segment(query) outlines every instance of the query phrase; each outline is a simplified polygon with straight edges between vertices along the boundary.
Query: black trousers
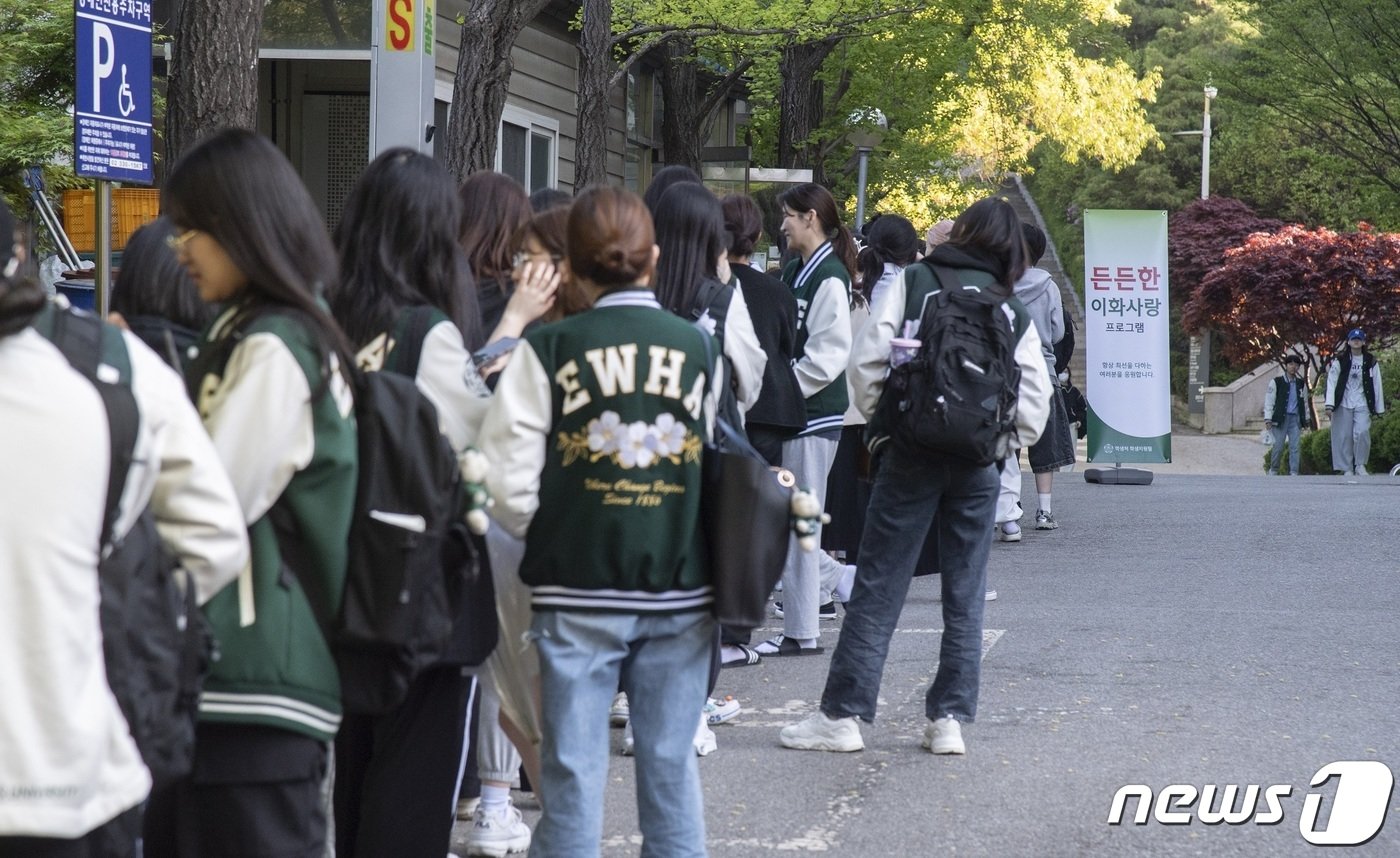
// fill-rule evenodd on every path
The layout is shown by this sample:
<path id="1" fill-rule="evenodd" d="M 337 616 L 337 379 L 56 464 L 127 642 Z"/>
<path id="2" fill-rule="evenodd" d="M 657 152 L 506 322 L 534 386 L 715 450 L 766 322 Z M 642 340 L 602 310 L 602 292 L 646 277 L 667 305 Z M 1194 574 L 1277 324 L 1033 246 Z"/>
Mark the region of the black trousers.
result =
<path id="1" fill-rule="evenodd" d="M 322 788 L 327 775 L 329 759 L 327 743 L 291 731 L 263 726 L 201 723 L 197 726 L 193 773 L 151 795 L 144 826 L 146 858 L 321 858 L 325 851 L 327 822 L 323 807 Z"/>
<path id="2" fill-rule="evenodd" d="M 131 858 L 135 855 L 137 841 L 141 831 L 141 813 L 139 808 L 133 808 L 81 837 L 73 839 L 30 837 L 0 837 L 0 858 Z"/>
<path id="3" fill-rule="evenodd" d="M 335 743 L 336 766 L 334 792 L 337 858 L 378 858 L 385 855 L 401 858 L 440 858 L 448 854 L 455 815 L 458 780 L 463 770 L 467 712 L 475 681 L 455 666 L 428 669 L 414 681 L 404 702 L 395 711 L 377 716 L 345 715 Z"/>

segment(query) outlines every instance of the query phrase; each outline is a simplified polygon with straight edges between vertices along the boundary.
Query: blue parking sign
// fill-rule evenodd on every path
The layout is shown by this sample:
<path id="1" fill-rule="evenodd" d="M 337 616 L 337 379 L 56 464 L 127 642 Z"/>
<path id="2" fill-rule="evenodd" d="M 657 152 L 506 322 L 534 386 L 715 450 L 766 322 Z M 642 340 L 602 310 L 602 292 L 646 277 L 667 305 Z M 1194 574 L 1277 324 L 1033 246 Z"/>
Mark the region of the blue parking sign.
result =
<path id="1" fill-rule="evenodd" d="M 74 159 L 78 176 L 107 180 L 148 184 L 153 183 L 153 149 L 151 63 L 151 3 L 147 0 L 74 0 L 76 48 L 76 85 Z"/>

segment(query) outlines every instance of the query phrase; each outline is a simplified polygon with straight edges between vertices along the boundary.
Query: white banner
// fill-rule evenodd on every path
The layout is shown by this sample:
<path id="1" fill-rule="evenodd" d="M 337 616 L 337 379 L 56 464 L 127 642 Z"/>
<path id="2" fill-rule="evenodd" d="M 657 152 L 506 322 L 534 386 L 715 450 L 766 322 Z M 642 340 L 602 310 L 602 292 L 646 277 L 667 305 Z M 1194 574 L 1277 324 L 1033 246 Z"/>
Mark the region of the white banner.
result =
<path id="1" fill-rule="evenodd" d="M 1170 462 L 1171 429 L 1168 288 L 1167 217 L 1166 211 L 1088 210 L 1084 216 L 1085 248 L 1085 391 L 1088 407 L 1087 461 L 1155 463 Z"/>

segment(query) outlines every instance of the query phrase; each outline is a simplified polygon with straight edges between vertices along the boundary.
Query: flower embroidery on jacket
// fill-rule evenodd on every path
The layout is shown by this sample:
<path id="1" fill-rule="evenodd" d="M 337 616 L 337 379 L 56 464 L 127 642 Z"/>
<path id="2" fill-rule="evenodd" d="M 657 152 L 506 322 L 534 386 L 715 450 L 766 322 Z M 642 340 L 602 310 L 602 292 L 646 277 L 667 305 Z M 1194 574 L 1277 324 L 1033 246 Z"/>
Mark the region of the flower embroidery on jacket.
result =
<path id="1" fill-rule="evenodd" d="M 662 460 L 676 465 L 699 460 L 702 441 L 671 413 L 662 413 L 652 425 L 640 420 L 625 425 L 617 412 L 604 411 L 600 416 L 589 421 L 582 431 L 558 434 L 558 448 L 563 454 L 563 466 L 569 466 L 583 456 L 593 463 L 605 458 L 625 469 L 645 469 Z"/>

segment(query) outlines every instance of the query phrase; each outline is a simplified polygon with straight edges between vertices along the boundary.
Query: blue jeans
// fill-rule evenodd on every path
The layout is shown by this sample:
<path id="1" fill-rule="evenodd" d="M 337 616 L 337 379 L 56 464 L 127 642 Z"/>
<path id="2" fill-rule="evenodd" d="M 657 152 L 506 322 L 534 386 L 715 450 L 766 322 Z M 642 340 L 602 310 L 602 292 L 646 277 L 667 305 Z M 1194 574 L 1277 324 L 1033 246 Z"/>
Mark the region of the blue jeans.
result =
<path id="1" fill-rule="evenodd" d="M 538 611 L 531 626 L 540 656 L 543 730 L 541 799 L 545 811 L 535 830 L 529 855 L 539 858 L 584 858 L 599 855 L 609 762 L 608 709 L 619 683 L 628 694 L 635 744 L 638 813 L 643 842 L 640 855 L 685 858 L 706 855 L 702 793 L 693 741 L 705 701 L 716 629 L 712 614 L 705 611 L 658 615 L 560 611 Z"/>
<path id="2" fill-rule="evenodd" d="M 860 551 L 859 569 L 830 667 L 820 709 L 830 718 L 853 716 L 872 722 L 889 644 L 906 597 L 917 560 L 930 525 L 935 519 L 940 529 L 940 562 L 944 629 L 937 672 L 925 699 L 925 713 L 930 720 L 950 715 L 962 722 L 975 718 L 980 678 L 987 560 L 993 531 L 999 479 L 996 465 L 978 466 L 951 457 L 908 454 L 892 449 L 883 455 L 872 490 Z"/>
<path id="3" fill-rule="evenodd" d="M 1275 424 L 1275 443 L 1272 451 L 1270 471 L 1275 474 L 1279 469 L 1284 448 L 1286 442 L 1289 450 L 1289 470 L 1291 474 L 1298 475 L 1300 462 L 1300 419 L 1298 414 L 1285 414 L 1283 424 Z"/>

